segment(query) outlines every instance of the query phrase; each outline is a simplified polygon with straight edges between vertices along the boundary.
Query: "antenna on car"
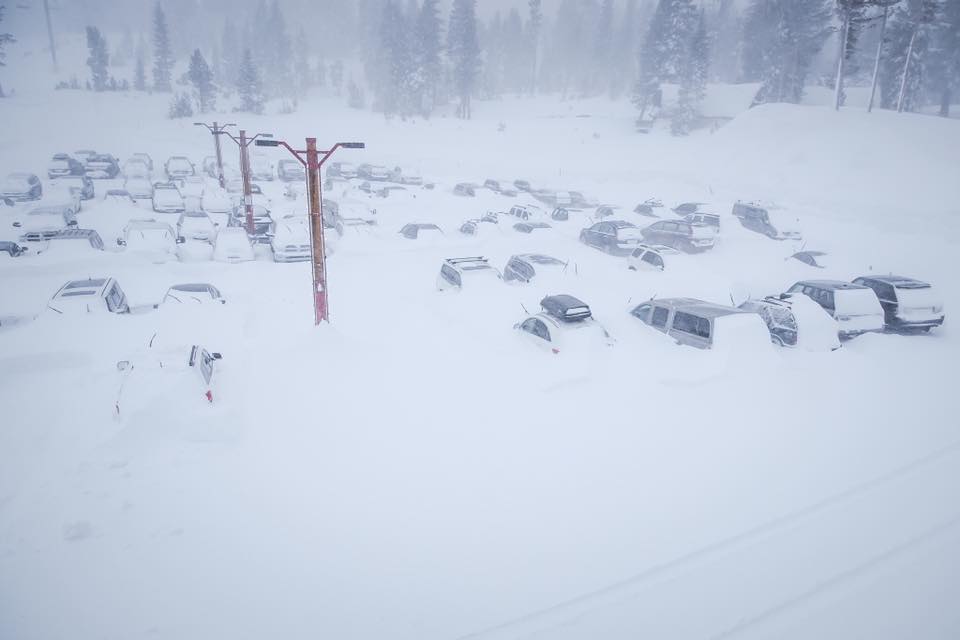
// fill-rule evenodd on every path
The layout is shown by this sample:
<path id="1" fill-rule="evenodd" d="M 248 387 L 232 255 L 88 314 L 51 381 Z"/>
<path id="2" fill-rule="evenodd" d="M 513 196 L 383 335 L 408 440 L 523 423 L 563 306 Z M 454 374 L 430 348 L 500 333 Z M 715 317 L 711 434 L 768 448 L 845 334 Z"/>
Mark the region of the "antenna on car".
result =
<path id="1" fill-rule="evenodd" d="M 520 304 L 524 312 L 525 313 L 529 315 L 529 312 L 523 303 L 521 302 Z"/>

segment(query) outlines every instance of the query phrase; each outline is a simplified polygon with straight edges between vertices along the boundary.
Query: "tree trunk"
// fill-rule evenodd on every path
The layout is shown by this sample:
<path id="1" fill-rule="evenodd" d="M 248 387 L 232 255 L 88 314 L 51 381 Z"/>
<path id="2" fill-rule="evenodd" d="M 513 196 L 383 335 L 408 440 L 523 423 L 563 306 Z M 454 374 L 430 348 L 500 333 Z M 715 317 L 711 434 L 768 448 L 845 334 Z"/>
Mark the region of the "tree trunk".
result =
<path id="1" fill-rule="evenodd" d="M 898 114 L 903 111 L 904 107 L 906 88 L 909 72 L 911 58 L 915 39 L 919 30 L 919 26 L 917 26 L 914 31 L 911 37 L 905 59 L 897 105 Z"/>
<path id="2" fill-rule="evenodd" d="M 949 117 L 952 98 L 952 88 L 949 83 L 943 88 L 941 95 L 941 100 L 939 112 L 939 115 L 943 117 Z"/>
<path id="3" fill-rule="evenodd" d="M 841 105 L 841 99 L 843 92 L 843 84 L 848 36 L 850 25 L 850 16 L 845 14 L 841 29 L 840 46 L 837 67 L 837 74 L 835 86 L 835 110 L 838 111 Z"/>
<path id="4" fill-rule="evenodd" d="M 874 105 L 876 91 L 878 82 L 878 78 L 881 59 L 882 48 L 884 43 L 885 31 L 889 10 L 889 6 L 884 6 L 884 11 L 881 24 L 880 35 L 875 58 L 875 63 L 873 72 L 870 97 L 867 111 L 871 112 Z"/>

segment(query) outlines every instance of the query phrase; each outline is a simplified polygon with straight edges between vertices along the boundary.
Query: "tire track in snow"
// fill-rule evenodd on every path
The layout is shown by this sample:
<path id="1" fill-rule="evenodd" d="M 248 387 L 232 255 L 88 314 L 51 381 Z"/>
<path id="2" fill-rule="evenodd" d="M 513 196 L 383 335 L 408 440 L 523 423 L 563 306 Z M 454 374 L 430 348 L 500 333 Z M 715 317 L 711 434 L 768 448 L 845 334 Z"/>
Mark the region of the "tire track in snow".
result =
<path id="1" fill-rule="evenodd" d="M 538 631 L 560 625 L 622 595 L 628 590 L 658 579 L 668 578 L 690 568 L 700 562 L 775 535 L 820 514 L 908 477 L 914 473 L 960 453 L 960 440 L 956 440 L 931 452 L 886 472 L 796 510 L 773 518 L 753 527 L 664 562 L 653 565 L 633 576 L 491 627 L 464 635 L 458 636 L 456 640 L 492 640 L 496 638 L 523 637 L 516 634 Z M 959 515 L 929 531 L 938 531 L 958 524 Z M 530 625 L 529 629 L 521 629 L 525 625 Z"/>

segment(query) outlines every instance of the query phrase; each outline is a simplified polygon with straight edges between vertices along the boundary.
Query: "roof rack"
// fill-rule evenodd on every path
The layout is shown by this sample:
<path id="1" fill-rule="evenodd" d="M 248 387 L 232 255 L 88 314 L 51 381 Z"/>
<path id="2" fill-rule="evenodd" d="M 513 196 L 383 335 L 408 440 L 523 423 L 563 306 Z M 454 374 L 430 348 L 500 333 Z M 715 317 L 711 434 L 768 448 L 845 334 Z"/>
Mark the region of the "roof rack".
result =
<path id="1" fill-rule="evenodd" d="M 561 294 L 544 297 L 541 301 L 541 306 L 546 313 L 564 322 L 571 322 L 585 320 L 591 318 L 592 314 L 588 305 L 577 298 L 567 294 Z"/>
<path id="2" fill-rule="evenodd" d="M 480 256 L 475 256 L 473 257 L 445 258 L 445 261 L 452 264 L 456 264 L 468 262 L 488 262 L 487 258 Z"/>

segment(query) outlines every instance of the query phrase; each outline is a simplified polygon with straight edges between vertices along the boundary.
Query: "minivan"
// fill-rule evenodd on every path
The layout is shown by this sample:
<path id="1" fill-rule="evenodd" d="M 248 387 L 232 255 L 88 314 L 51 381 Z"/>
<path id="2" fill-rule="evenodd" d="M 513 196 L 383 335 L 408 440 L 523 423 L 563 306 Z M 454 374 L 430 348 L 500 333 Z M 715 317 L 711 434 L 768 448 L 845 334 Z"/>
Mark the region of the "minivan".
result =
<path id="1" fill-rule="evenodd" d="M 757 314 L 692 298 L 666 298 L 647 301 L 633 308 L 629 313 L 651 327 L 668 335 L 681 344 L 701 349 L 710 349 L 715 347 L 719 338 L 723 342 L 732 341 L 735 335 L 739 336 L 735 342 L 747 341 L 768 346 L 770 342 L 769 333 L 764 322 Z"/>

